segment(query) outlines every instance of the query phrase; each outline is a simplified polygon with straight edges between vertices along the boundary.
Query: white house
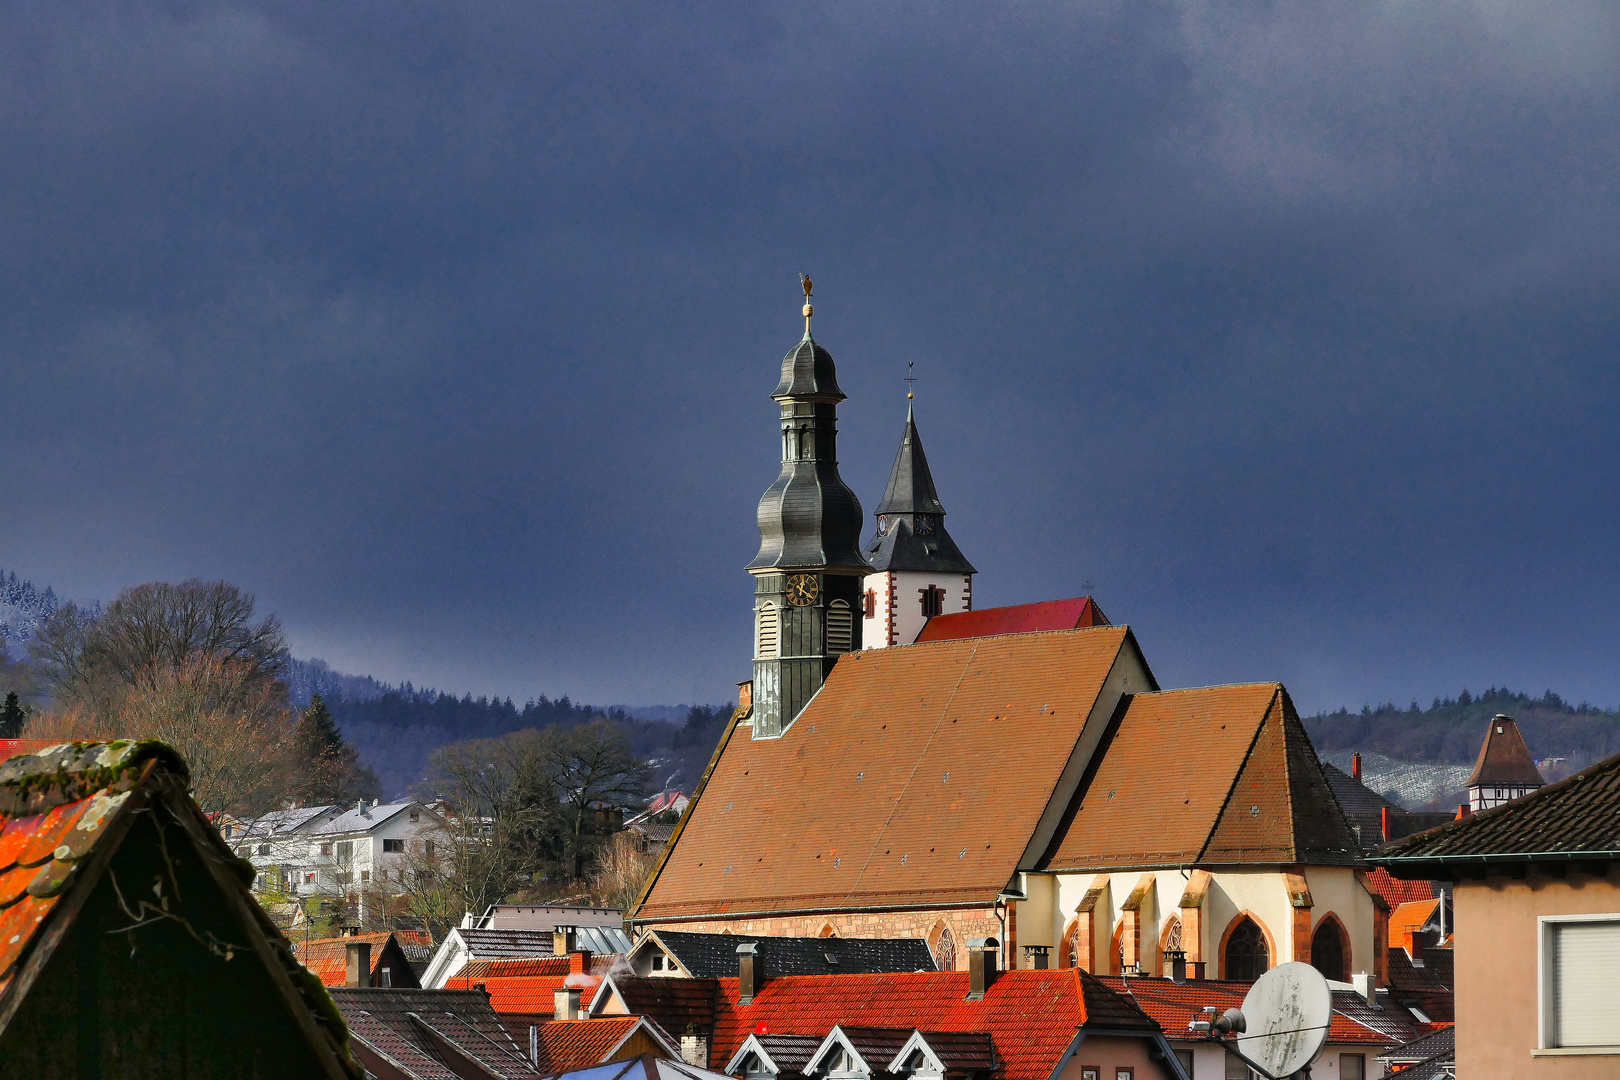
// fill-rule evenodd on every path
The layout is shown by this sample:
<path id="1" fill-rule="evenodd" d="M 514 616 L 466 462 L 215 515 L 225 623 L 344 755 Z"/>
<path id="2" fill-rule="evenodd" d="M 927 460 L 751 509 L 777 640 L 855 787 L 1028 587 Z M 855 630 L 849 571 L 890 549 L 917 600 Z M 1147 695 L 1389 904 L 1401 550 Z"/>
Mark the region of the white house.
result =
<path id="1" fill-rule="evenodd" d="M 417 801 L 381 805 L 375 800 L 368 804 L 359 800 L 353 807 L 331 806 L 293 808 L 272 812 L 248 823 L 234 823 L 229 840 L 239 855 L 250 860 L 259 872 L 253 888 L 260 892 L 281 892 L 291 896 L 332 895 L 369 891 L 398 892 L 405 886 L 411 858 L 431 856 L 432 832 L 442 827 L 443 818 Z"/>

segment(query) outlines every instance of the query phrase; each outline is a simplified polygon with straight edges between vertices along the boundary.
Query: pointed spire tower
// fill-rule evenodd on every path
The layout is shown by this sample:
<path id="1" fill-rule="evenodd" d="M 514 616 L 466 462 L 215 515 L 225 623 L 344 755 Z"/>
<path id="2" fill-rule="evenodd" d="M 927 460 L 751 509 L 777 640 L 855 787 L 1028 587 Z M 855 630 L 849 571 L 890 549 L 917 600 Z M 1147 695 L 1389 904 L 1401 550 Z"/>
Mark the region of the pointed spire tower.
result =
<path id="1" fill-rule="evenodd" d="M 810 334 L 812 282 L 803 275 L 805 336 L 783 359 L 779 384 L 771 396 L 779 404 L 783 462 L 778 477 L 761 499 L 756 513 L 762 545 L 747 569 L 755 578 L 755 641 L 752 695 L 753 738 L 778 736 L 819 689 L 840 655 L 861 648 L 861 620 L 855 617 L 863 579 L 872 571 L 859 550 L 862 511 L 858 499 L 838 475 L 836 447 L 836 407 L 845 397 L 838 386 L 833 358 Z"/>
<path id="2" fill-rule="evenodd" d="M 944 527 L 945 510 L 938 496 L 915 422 L 913 393 L 908 391 L 908 412 L 903 436 L 882 501 L 876 509 L 877 531 L 863 552 L 875 572 L 866 578 L 863 602 L 863 640 L 867 649 L 913 643 L 931 616 L 971 610 L 974 567 L 967 561 Z"/>

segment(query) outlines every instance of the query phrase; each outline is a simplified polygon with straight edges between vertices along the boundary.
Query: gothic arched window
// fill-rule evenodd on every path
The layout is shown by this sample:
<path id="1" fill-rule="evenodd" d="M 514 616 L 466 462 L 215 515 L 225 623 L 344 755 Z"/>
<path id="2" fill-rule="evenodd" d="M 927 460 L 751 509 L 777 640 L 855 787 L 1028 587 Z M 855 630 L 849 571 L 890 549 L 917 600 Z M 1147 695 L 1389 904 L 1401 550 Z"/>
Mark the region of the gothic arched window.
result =
<path id="1" fill-rule="evenodd" d="M 941 928 L 933 946 L 934 959 L 939 970 L 944 971 L 956 971 L 956 950 L 953 933 L 948 926 Z"/>
<path id="2" fill-rule="evenodd" d="M 1259 926 L 1250 918 L 1245 918 L 1229 933 L 1223 959 L 1223 974 L 1226 979 L 1250 982 L 1254 981 L 1269 968 L 1269 949 L 1264 935 Z"/>
<path id="3" fill-rule="evenodd" d="M 1319 925 L 1313 936 L 1311 946 L 1311 964 L 1327 979 L 1339 982 L 1347 982 L 1349 978 L 1345 947 L 1342 931 L 1336 919 L 1326 918 Z"/>

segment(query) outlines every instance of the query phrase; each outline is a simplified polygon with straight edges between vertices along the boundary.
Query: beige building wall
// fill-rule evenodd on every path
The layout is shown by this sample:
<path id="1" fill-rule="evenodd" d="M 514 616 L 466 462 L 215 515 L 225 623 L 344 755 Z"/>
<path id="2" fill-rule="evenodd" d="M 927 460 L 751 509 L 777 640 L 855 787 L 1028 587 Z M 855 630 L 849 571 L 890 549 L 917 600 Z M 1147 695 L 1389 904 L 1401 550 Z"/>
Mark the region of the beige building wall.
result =
<path id="1" fill-rule="evenodd" d="M 1099 1080 L 1118 1080 L 1121 1069 L 1129 1069 L 1132 1080 L 1171 1080 L 1176 1075 L 1169 1067 L 1151 1059 L 1149 1040 L 1138 1038 L 1124 1038 L 1113 1036 L 1087 1035 L 1080 1043 L 1073 1056 L 1058 1075 L 1059 1080 L 1083 1080 L 1087 1069 L 1096 1068 Z"/>
<path id="2" fill-rule="evenodd" d="M 1620 1052 L 1598 1053 L 1575 1051 L 1537 1052 L 1539 1037 L 1539 916 L 1620 913 L 1620 889 L 1613 878 L 1589 878 L 1575 873 L 1562 880 L 1532 874 L 1522 882 L 1503 879 L 1455 883 L 1455 994 L 1458 1076 L 1474 1080 L 1611 1080 L 1620 1075 Z"/>

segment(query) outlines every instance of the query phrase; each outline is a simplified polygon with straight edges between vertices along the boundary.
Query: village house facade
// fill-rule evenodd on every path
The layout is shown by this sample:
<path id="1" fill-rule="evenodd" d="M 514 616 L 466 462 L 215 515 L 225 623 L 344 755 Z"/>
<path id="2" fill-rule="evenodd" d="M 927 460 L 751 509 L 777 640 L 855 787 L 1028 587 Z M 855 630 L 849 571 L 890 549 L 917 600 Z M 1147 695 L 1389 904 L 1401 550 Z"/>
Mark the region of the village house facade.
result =
<path id="1" fill-rule="evenodd" d="M 1620 754 L 1561 781 L 1441 827 L 1390 844 L 1370 857 L 1401 879 L 1451 881 L 1455 934 L 1455 1074 L 1475 1080 L 1584 1080 L 1615 1076 L 1620 1067 L 1620 920 Z"/>
<path id="2" fill-rule="evenodd" d="M 402 892 L 408 879 L 432 854 L 433 834 L 443 828 L 443 819 L 436 811 L 416 801 L 381 805 L 375 800 L 347 806 L 296 807 L 272 812 L 251 821 L 222 823 L 221 832 L 237 854 L 251 862 L 258 873 L 253 886 L 256 892 L 300 897 Z"/>

